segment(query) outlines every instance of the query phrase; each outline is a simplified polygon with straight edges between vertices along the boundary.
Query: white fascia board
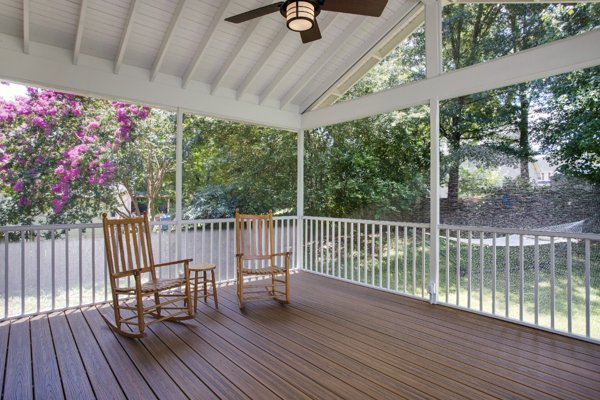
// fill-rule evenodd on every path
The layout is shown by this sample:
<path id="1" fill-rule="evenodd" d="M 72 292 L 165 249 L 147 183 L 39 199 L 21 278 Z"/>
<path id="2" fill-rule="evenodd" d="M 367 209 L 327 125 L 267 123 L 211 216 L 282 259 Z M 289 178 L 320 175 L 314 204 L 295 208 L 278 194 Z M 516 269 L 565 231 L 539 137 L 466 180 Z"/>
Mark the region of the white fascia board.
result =
<path id="1" fill-rule="evenodd" d="M 590 32 L 564 39 L 489 61 L 454 71 L 447 72 L 435 77 L 419 81 L 321 109 L 308 112 L 302 115 L 302 129 L 306 130 L 344 122 L 425 104 L 432 98 L 443 100 L 481 92 L 594 66 L 600 65 L 600 28 Z"/>
<path id="2" fill-rule="evenodd" d="M 181 80 L 177 78 L 149 82 L 149 71 L 142 69 L 124 65 L 119 75 L 113 73 L 113 65 L 111 61 L 80 54 L 78 65 L 72 65 L 72 51 L 38 43 L 31 43 L 35 50 L 31 56 L 22 53 L 22 39 L 0 33 L 0 79 L 46 87 L 89 96 L 126 101 L 173 110 L 179 107 L 189 112 L 213 117 L 293 131 L 300 129 L 300 113 L 281 110 L 241 101 L 222 96 L 211 96 L 204 87 L 192 84 L 188 90 L 181 87 Z"/>

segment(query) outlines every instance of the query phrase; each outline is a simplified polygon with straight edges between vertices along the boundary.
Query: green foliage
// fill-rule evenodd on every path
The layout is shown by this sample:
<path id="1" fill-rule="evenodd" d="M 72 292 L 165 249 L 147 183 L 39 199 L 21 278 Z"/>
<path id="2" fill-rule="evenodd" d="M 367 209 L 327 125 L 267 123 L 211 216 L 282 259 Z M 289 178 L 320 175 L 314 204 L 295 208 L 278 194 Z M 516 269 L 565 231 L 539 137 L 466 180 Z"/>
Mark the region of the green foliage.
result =
<path id="1" fill-rule="evenodd" d="M 494 168 L 479 167 L 471 169 L 461 165 L 460 176 L 461 176 L 460 195 L 466 197 L 480 196 L 485 194 L 492 193 L 496 188 L 500 186 L 502 181 L 498 169 Z"/>
<path id="2" fill-rule="evenodd" d="M 404 112 L 396 112 L 314 130 L 306 134 L 306 169 L 305 174 L 306 196 L 305 202 L 306 212 L 312 215 L 325 215 L 339 217 L 356 217 L 397 219 L 399 215 L 424 198 L 427 192 L 429 161 L 428 114 L 424 108 L 419 108 Z"/>
<path id="3" fill-rule="evenodd" d="M 548 95 L 547 102 L 543 109 L 545 117 L 540 120 L 537 138 L 541 142 L 543 152 L 549 155 L 548 159 L 554 164 L 559 166 L 558 170 L 568 175 L 584 178 L 590 182 L 600 185 L 600 67 L 577 71 L 546 79 Z"/>
<path id="4" fill-rule="evenodd" d="M 294 210 L 296 194 L 296 134 L 275 129 L 245 125 L 186 114 L 184 121 L 184 197 L 185 213 L 193 216 L 213 215 L 230 216 L 237 206 L 245 212 L 263 213 L 271 209 L 275 212 Z M 207 209 L 209 202 L 221 198 L 225 203 L 219 206 L 219 210 L 211 211 Z"/>

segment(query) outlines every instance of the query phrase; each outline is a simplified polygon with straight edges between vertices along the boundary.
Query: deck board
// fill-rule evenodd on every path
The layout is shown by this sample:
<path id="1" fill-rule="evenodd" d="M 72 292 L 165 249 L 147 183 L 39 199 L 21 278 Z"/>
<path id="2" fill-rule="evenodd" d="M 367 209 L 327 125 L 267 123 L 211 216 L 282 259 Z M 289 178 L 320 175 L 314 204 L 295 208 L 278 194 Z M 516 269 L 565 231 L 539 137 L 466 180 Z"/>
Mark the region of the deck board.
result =
<path id="1" fill-rule="evenodd" d="M 110 330 L 99 313 L 111 313 L 110 305 L 104 305 L 0 322 L 0 385 L 2 398 L 154 398 L 289 399 L 320 398 L 435 399 L 548 398 L 591 399 L 600 398 L 600 346 L 590 343 L 454 309 L 306 273 L 292 275 L 292 303 L 286 307 L 270 301 L 249 303 L 243 313 L 237 306 L 234 286 L 219 287 L 220 308 L 215 310 L 211 301 L 201 304 L 195 319 L 178 323 L 165 322 L 151 325 L 146 338 L 138 340 L 121 337 Z"/>
<path id="2" fill-rule="evenodd" d="M 41 315 L 31 318 L 30 322 L 31 332 L 31 341 L 32 361 L 34 388 L 34 393 L 37 398 L 59 399 L 64 398 L 61 380 L 48 319 L 47 315 Z"/>
<path id="3" fill-rule="evenodd" d="M 48 316 L 49 321 L 61 376 L 65 398 L 70 399 L 74 399 L 91 398 L 95 397 L 93 390 L 74 338 L 64 313 L 53 313 Z"/>
<path id="4" fill-rule="evenodd" d="M 15 321 L 11 324 L 9 336 L 8 347 L 3 394 L 3 398 L 10 399 L 29 399 L 33 398 L 33 387 L 31 367 L 30 331 L 29 330 L 29 318 L 24 318 Z"/>

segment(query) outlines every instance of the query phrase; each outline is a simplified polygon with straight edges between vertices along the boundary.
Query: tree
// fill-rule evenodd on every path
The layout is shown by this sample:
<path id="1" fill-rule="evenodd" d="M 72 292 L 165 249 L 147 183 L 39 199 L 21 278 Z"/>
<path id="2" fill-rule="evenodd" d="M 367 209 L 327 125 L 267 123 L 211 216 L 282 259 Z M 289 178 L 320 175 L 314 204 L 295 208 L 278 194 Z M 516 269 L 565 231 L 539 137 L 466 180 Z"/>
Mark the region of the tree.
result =
<path id="1" fill-rule="evenodd" d="M 148 115 L 148 109 L 121 103 L 96 100 L 49 90 L 28 88 L 28 95 L 12 101 L 0 100 L 0 190 L 6 197 L 2 203 L 1 224 L 30 224 L 40 217 L 51 223 L 87 221 L 96 216 L 101 208 L 113 203 L 114 199 L 110 185 L 115 176 L 115 158 L 122 145 L 129 141 L 137 123 Z"/>
<path id="2" fill-rule="evenodd" d="M 296 187 L 296 134 L 275 129 L 240 124 L 187 114 L 184 120 L 184 203 L 188 206 L 184 213 L 194 218 L 203 218 L 208 215 L 225 217 L 233 215 L 236 206 L 247 212 L 265 212 L 271 209 L 277 213 L 293 213 L 295 209 Z M 220 207 L 219 215 L 207 210 L 207 205 L 215 202 L 230 205 L 225 209 Z"/>
<path id="3" fill-rule="evenodd" d="M 155 109 L 150 111 L 146 119 L 138 123 L 135 140 L 123 144 L 116 159 L 115 183 L 123 185 L 127 192 L 132 202 L 131 206 L 122 203 L 127 213 L 141 215 L 141 208 L 137 197 L 138 192 L 143 192 L 146 201 L 147 211 L 150 217 L 157 213 L 160 204 L 157 204 L 160 197 L 173 197 L 173 190 L 167 190 L 173 185 L 165 185 L 165 181 L 173 182 L 175 162 L 175 135 L 176 123 L 175 114 Z"/>
<path id="4" fill-rule="evenodd" d="M 547 79 L 548 91 L 549 96 L 543 109 L 545 117 L 539 121 L 536 138 L 542 146 L 541 151 L 548 155 L 548 159 L 564 174 L 583 178 L 592 183 L 600 185 L 600 66 L 588 69 L 572 72 Z"/>

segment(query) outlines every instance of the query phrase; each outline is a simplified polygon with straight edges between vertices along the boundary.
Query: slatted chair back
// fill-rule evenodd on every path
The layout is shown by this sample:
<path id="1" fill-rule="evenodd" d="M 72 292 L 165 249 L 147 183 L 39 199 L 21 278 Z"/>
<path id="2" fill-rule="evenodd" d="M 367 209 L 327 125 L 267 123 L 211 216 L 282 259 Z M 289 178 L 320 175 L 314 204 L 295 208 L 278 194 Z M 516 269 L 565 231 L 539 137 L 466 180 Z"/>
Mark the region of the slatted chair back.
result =
<path id="1" fill-rule="evenodd" d="M 270 260 L 270 266 L 275 265 L 274 228 L 272 212 L 270 209 L 268 214 L 261 215 L 241 214 L 236 211 L 236 254 L 243 254 L 243 258 L 245 262 L 254 263 L 261 262 L 264 260 Z"/>
<path id="2" fill-rule="evenodd" d="M 147 215 L 145 212 L 142 216 L 120 219 L 108 219 L 105 213 L 103 217 L 104 238 L 106 251 L 106 255 L 109 272 L 113 278 L 118 278 L 131 273 L 135 271 L 140 272 L 149 270 L 153 279 L 156 279 L 156 273 L 154 269 L 154 262 L 149 224 Z"/>

